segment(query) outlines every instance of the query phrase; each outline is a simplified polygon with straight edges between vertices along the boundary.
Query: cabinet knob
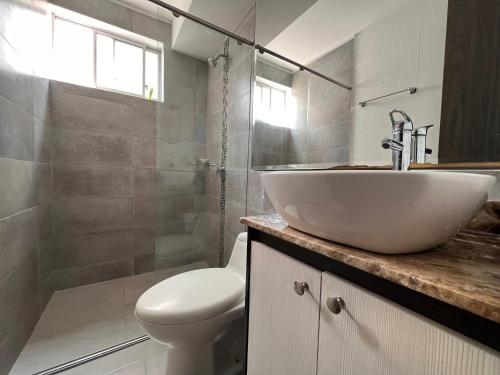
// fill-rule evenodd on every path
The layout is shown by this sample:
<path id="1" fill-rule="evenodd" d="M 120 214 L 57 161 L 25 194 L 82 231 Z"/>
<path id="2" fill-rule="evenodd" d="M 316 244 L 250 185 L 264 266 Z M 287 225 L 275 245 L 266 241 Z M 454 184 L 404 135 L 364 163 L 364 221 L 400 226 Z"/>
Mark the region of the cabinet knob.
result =
<path id="1" fill-rule="evenodd" d="M 338 297 L 328 297 L 326 301 L 326 304 L 329 310 L 334 314 L 338 314 L 345 308 L 345 304 L 344 300 L 340 297 L 336 296 Z"/>
<path id="2" fill-rule="evenodd" d="M 309 290 L 309 284 L 308 286 L 307 282 L 303 282 L 295 281 L 294 284 L 294 289 L 296 293 L 300 296 L 302 296 L 305 292 Z"/>

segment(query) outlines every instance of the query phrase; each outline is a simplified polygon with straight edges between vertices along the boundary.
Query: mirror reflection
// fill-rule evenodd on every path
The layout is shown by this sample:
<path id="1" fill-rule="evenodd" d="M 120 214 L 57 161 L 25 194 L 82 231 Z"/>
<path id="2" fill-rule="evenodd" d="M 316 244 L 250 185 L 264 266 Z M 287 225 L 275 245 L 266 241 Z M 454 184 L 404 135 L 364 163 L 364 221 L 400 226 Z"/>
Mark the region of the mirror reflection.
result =
<path id="1" fill-rule="evenodd" d="M 447 0 L 416 0 L 338 1 L 326 0 L 290 2 L 290 10 L 275 21 L 280 9 L 274 9 L 274 2 L 264 0 L 257 3 L 257 43 L 352 88 L 351 91 L 269 55 L 256 53 L 256 77 L 254 93 L 254 122 L 252 144 L 252 165 L 254 169 L 282 168 L 288 166 L 303 168 L 321 168 L 345 165 L 387 166 L 392 164 L 391 144 L 383 143 L 383 138 L 392 138 L 393 125 L 388 113 L 393 109 L 404 110 L 413 123 L 413 134 L 412 161 L 438 163 L 438 154 L 443 74 L 446 36 Z M 395 122 L 403 120 L 403 116 L 397 113 L 393 116 Z"/>

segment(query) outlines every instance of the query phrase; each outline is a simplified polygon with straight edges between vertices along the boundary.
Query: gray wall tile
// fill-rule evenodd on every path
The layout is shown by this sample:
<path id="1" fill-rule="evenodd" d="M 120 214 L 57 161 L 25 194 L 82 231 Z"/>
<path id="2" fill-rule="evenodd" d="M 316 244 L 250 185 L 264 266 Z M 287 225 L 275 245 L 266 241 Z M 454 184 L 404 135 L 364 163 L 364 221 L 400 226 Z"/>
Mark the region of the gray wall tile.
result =
<path id="1" fill-rule="evenodd" d="M 34 160 L 38 162 L 49 163 L 51 160 L 50 154 L 51 150 L 50 139 L 50 128 L 43 123 L 39 120 L 35 118 L 34 121 Z"/>
<path id="2" fill-rule="evenodd" d="M 134 118 L 134 132 L 135 136 L 139 137 L 148 138 L 156 138 L 157 123 L 159 116 L 158 114 L 160 105 L 157 103 L 151 101 L 147 101 L 142 99 L 139 99 L 133 102 Z"/>
<path id="3" fill-rule="evenodd" d="M 139 138 L 133 138 L 133 166 L 138 167 L 150 167 L 154 168 L 156 165 L 156 141 L 151 139 Z"/>
<path id="4" fill-rule="evenodd" d="M 58 290 L 66 289 L 82 285 L 105 281 L 132 275 L 134 274 L 134 259 L 120 259 L 106 262 L 56 270 L 52 273 L 51 280 L 52 286 Z"/>
<path id="5" fill-rule="evenodd" d="M 128 8 L 119 5 L 109 1 L 104 2 L 100 0 L 87 0 L 82 2 L 81 0 L 52 0 L 51 2 L 55 4 L 75 11 L 93 18 L 98 19 L 115 26 L 132 31 L 132 27 L 133 11 Z"/>
<path id="6" fill-rule="evenodd" d="M 34 305 L 38 310 L 38 298 L 37 296 L 38 288 L 36 254 L 31 254 L 25 258 L 23 263 L 12 272 L 5 278 L 0 281 L 0 301 L 4 301 L 0 305 L 0 340 L 4 338 L 15 325 L 18 317 L 21 315 L 25 308 L 30 308 L 30 305 Z"/>
<path id="7" fill-rule="evenodd" d="M 52 168 L 53 188 L 52 199 L 67 198 L 81 198 L 86 197 L 90 198 L 94 197 L 101 198 L 123 198 L 132 197 L 133 191 L 132 168 L 128 167 L 104 167 L 82 166 L 74 166 L 58 164 L 54 164 Z"/>
<path id="8" fill-rule="evenodd" d="M 130 258 L 134 256 L 134 234 L 133 229 L 123 229 L 100 231 L 79 235 L 65 234 L 63 233 L 55 235 L 52 255 L 53 262 L 52 266 L 57 269 L 80 266 L 126 258 Z"/>
<path id="9" fill-rule="evenodd" d="M 35 201 L 37 205 L 45 204 L 51 202 L 51 168 L 50 164 L 43 164 L 37 163 L 33 165 L 33 170 L 34 176 L 33 178 L 35 186 Z"/>
<path id="10" fill-rule="evenodd" d="M 33 166 L 30 162 L 7 159 L 0 159 L 0 176 L 3 176 L 0 180 L 0 218 L 6 217 L 34 206 L 35 198 L 33 175 Z"/>
<path id="11" fill-rule="evenodd" d="M 94 98 L 89 96 L 77 95 L 58 90 L 53 90 L 51 97 L 52 102 L 51 109 L 51 122 L 53 127 L 66 129 L 118 134 L 132 134 L 134 131 L 134 125 L 133 120 L 134 112 L 132 108 L 124 103 Z"/>
<path id="12" fill-rule="evenodd" d="M 18 267 L 25 260 L 27 256 L 36 254 L 38 240 L 37 223 L 38 217 L 36 208 L 31 208 L 0 221 L 0 280 L 4 279 L 7 275 Z"/>
<path id="13" fill-rule="evenodd" d="M 93 133 L 69 130 L 57 129 L 53 129 L 51 133 L 52 143 L 52 160 L 56 162 L 69 163 L 77 165 L 101 165 L 130 166 L 132 158 L 132 139 L 128 137 L 114 135 Z"/>
<path id="14" fill-rule="evenodd" d="M 21 351 L 28 340 L 37 322 L 40 315 L 40 311 L 37 303 L 32 303 L 27 305 L 21 310 L 12 324 L 11 329 L 0 343 L 0 373 L 7 374 L 14 363 L 18 355 Z M 36 298 L 35 298 L 30 302 L 36 302 Z"/>
<path id="15" fill-rule="evenodd" d="M 147 254 L 154 254 L 155 248 L 155 241 L 156 231 L 155 227 L 143 227 L 141 228 L 135 228 L 135 250 L 136 254 L 140 255 Z"/>
<path id="16" fill-rule="evenodd" d="M 63 199 L 54 201 L 53 208 L 53 216 L 54 230 L 58 233 L 62 232 L 76 234 L 91 233 L 97 230 L 127 228 L 132 226 L 133 222 L 133 212 L 132 199 L 89 199 Z"/>
<path id="17" fill-rule="evenodd" d="M 31 114 L 33 113 L 33 73 L 31 67 L 12 47 L 4 37 L 0 34 L 0 95 L 17 105 L 18 107 Z"/>
<path id="18" fill-rule="evenodd" d="M 34 156 L 34 140 L 33 131 L 34 121 L 34 117 L 0 95 L 0 157 L 24 160 L 33 160 Z"/>
<path id="19" fill-rule="evenodd" d="M 134 224 L 136 227 L 151 226 L 155 225 L 155 210 L 156 204 L 154 196 L 135 196 L 134 199 Z"/>
<path id="20" fill-rule="evenodd" d="M 140 195 L 155 195 L 155 182 L 156 170 L 153 168 L 133 168 L 133 190 L 135 196 Z"/>

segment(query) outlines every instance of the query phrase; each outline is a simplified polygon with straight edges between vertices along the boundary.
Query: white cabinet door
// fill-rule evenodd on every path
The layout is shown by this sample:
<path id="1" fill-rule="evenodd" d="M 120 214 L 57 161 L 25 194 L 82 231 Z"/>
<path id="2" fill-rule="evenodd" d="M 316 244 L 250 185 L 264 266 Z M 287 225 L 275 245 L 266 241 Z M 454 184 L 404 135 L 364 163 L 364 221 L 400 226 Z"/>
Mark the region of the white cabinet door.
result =
<path id="1" fill-rule="evenodd" d="M 322 279 L 318 367 L 318 375 L 360 375 L 364 374 L 377 375 L 447 374 L 462 375 L 500 374 L 500 360 L 497 353 L 487 351 L 470 341 L 414 313 L 331 274 L 323 273 Z M 346 304 L 339 314 L 333 314 L 327 305 L 327 298 L 340 296 Z"/>
<path id="2" fill-rule="evenodd" d="M 249 375 L 315 375 L 317 366 L 317 348 L 321 273 L 306 265 L 265 245 L 252 241 L 249 310 L 248 358 L 247 368 Z M 294 286 L 295 281 L 308 283 L 309 290 L 300 295 L 295 291 Z"/>

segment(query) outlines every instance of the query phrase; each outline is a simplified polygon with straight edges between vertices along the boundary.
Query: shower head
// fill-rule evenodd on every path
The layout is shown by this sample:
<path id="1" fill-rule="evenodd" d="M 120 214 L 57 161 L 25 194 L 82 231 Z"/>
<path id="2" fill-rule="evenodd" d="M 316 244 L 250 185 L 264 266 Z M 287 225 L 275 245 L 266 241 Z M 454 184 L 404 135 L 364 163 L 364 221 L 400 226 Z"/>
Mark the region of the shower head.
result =
<path id="1" fill-rule="evenodd" d="M 218 53 L 215 57 L 209 57 L 208 59 L 208 63 L 210 67 L 214 68 L 217 64 L 218 59 L 222 57 L 225 58 L 229 57 L 228 56 L 227 54 Z"/>

